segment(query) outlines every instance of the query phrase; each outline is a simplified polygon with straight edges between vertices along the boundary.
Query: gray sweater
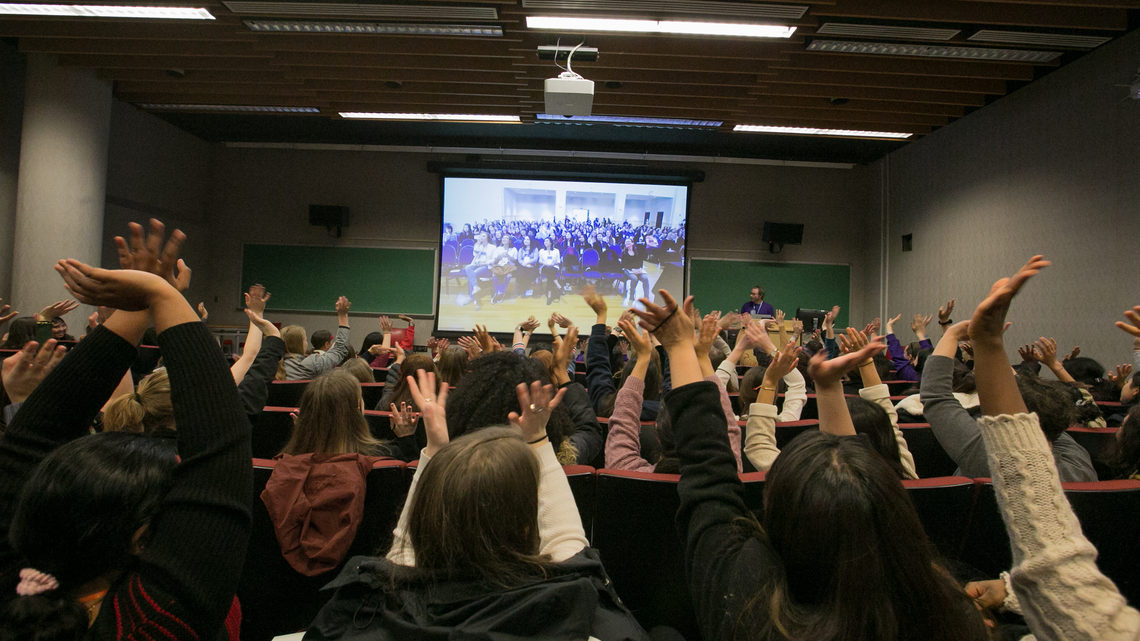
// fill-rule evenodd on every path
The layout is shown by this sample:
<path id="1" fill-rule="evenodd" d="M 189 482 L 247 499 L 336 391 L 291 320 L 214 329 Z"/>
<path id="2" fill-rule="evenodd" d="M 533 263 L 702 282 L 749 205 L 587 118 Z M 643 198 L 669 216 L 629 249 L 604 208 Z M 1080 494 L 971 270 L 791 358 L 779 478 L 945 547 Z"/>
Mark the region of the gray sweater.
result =
<path id="1" fill-rule="evenodd" d="M 921 377 L 920 396 L 924 409 L 924 416 L 930 424 L 936 438 L 946 452 L 959 466 L 956 474 L 973 478 L 992 477 L 987 461 L 987 454 L 978 423 L 962 406 L 952 393 L 953 360 L 943 356 L 931 355 L 927 360 Z M 1097 476 L 1088 452 L 1067 434 L 1062 434 L 1052 445 L 1052 453 L 1062 482 L 1097 481 Z"/>
<path id="2" fill-rule="evenodd" d="M 330 349 L 322 353 L 315 353 L 303 358 L 296 355 L 286 355 L 284 362 L 286 380 L 305 380 L 314 378 L 325 372 L 330 371 L 346 360 L 350 354 L 349 335 L 349 328 L 341 325 L 337 330 L 334 341 Z"/>

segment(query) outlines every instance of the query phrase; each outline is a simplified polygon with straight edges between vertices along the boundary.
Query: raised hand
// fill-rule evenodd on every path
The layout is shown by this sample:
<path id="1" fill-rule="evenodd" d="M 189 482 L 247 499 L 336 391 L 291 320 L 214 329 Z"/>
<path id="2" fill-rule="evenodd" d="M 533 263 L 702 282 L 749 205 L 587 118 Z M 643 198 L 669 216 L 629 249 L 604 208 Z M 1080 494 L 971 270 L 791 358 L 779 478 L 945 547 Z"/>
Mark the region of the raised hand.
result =
<path id="1" fill-rule="evenodd" d="M 884 334 L 894 334 L 894 325 L 901 317 L 901 313 L 889 318 L 885 326 L 885 330 Z"/>
<path id="2" fill-rule="evenodd" d="M 181 248 L 187 237 L 181 230 L 175 229 L 163 245 L 165 227 L 161 221 L 151 218 L 149 222 L 150 232 L 145 234 L 142 225 L 134 222 L 129 223 L 129 241 L 120 236 L 113 237 L 118 252 L 120 267 L 124 269 L 145 271 L 160 276 L 179 291 L 184 291 L 188 288 L 191 278 L 191 271 L 184 261 L 179 257 Z"/>
<path id="3" fill-rule="evenodd" d="M 758 320 L 750 320 L 744 328 L 741 334 L 748 345 L 754 348 L 758 348 L 767 354 L 772 354 L 776 349 L 763 322 Z"/>
<path id="4" fill-rule="evenodd" d="M 389 317 L 385 315 L 378 316 L 378 323 L 382 333 L 385 334 L 391 334 L 392 330 L 392 323 Z"/>
<path id="5" fill-rule="evenodd" d="M 1080 353 L 1080 349 L 1081 349 L 1079 345 L 1075 345 L 1071 351 L 1065 356 L 1063 360 L 1067 361 L 1078 357 Z M 1137 339 L 1140 340 L 1140 338 Z"/>
<path id="6" fill-rule="evenodd" d="M 250 286 L 249 290 L 244 295 L 245 308 L 253 310 L 257 315 L 264 315 L 267 303 L 271 296 L 262 284 L 255 284 Z"/>
<path id="7" fill-rule="evenodd" d="M 520 323 L 519 327 L 522 331 L 532 333 L 538 328 L 540 324 L 538 320 L 532 315 L 527 318 L 528 319 Z"/>
<path id="8" fill-rule="evenodd" d="M 66 356 L 66 348 L 57 345 L 56 339 L 50 339 L 41 346 L 35 341 L 30 341 L 19 351 L 3 360 L 0 376 L 4 389 L 12 403 L 20 403 L 27 399 L 35 388 L 55 367 Z"/>
<path id="9" fill-rule="evenodd" d="M 1122 389 L 1133 372 L 1133 365 L 1129 364 L 1122 364 L 1115 367 L 1115 371 L 1111 371 L 1106 374 L 1106 378 L 1115 385 L 1118 389 Z"/>
<path id="10" fill-rule="evenodd" d="M 480 348 L 485 353 L 489 353 L 497 351 L 498 342 L 491 337 L 485 325 L 481 326 L 477 324 L 473 329 L 474 334 Z"/>
<path id="11" fill-rule="evenodd" d="M 931 315 L 915 314 L 910 324 L 910 328 L 919 340 L 924 340 L 927 336 L 927 327 L 934 317 Z"/>
<path id="12" fill-rule="evenodd" d="M 1013 298 L 1029 279 L 1051 264 L 1040 255 L 1035 255 L 1011 277 L 998 280 L 991 288 L 990 293 L 977 307 L 970 322 L 970 337 L 975 349 L 979 349 L 979 344 L 1000 345 L 1002 335 L 1005 329 L 1005 318 Z"/>
<path id="13" fill-rule="evenodd" d="M 554 335 L 553 342 L 554 369 L 559 372 L 566 371 L 573 357 L 574 348 L 577 342 L 578 332 L 578 328 L 572 325 L 567 331 L 564 337 Z"/>
<path id="14" fill-rule="evenodd" d="M 406 357 L 406 352 L 398 342 L 389 349 L 394 353 L 395 357 L 395 363 L 399 364 L 403 363 Z"/>
<path id="15" fill-rule="evenodd" d="M 482 355 L 483 351 L 478 342 L 473 336 L 461 336 L 457 338 L 457 343 L 467 351 L 469 359 L 475 359 Z"/>
<path id="16" fill-rule="evenodd" d="M 394 404 L 390 404 L 390 410 L 392 415 L 391 426 L 394 434 L 398 437 L 410 436 L 415 433 L 416 425 L 421 413 L 415 411 L 415 406 L 409 406 L 406 402 L 402 401 L 399 408 Z"/>
<path id="17" fill-rule="evenodd" d="M 809 374 L 815 383 L 817 390 L 822 387 L 834 387 L 839 385 L 843 375 L 886 349 L 885 339 L 881 337 L 876 337 L 858 350 L 852 351 L 832 359 L 828 359 L 826 353 L 822 351 L 813 356 L 809 364 Z"/>
<path id="18" fill-rule="evenodd" d="M 404 314 L 397 314 L 397 318 L 402 321 L 409 325 L 414 325 L 414 319 L 408 315 Z"/>
<path id="19" fill-rule="evenodd" d="M 18 311 L 10 311 L 10 305 L 6 304 L 2 304 L 4 299 L 0 299 L 0 326 L 18 316 Z"/>
<path id="20" fill-rule="evenodd" d="M 640 325 L 654 336 L 666 347 L 693 342 L 692 321 L 685 311 L 692 308 L 693 297 L 690 296 L 683 301 L 686 309 L 682 309 L 668 291 L 663 289 L 658 292 L 660 300 L 664 301 L 664 306 L 660 306 L 645 298 L 639 299 L 645 310 L 633 308 L 633 312 L 640 320 Z"/>
<path id="21" fill-rule="evenodd" d="M 549 420 L 551 411 L 559 405 L 565 392 L 564 387 L 555 394 L 552 384 L 543 385 L 538 381 L 534 381 L 528 386 L 524 383 L 517 384 L 516 393 L 522 414 L 513 411 L 508 414 L 508 420 L 512 426 L 520 430 L 523 437 L 529 444 L 534 445 L 542 442 L 546 436 L 546 425 Z"/>
<path id="22" fill-rule="evenodd" d="M 784 310 L 776 309 L 774 315 L 774 319 L 780 326 L 782 328 L 786 316 Z"/>
<path id="23" fill-rule="evenodd" d="M 554 312 L 551 317 L 551 321 L 564 329 L 570 328 L 573 324 L 571 320 L 560 313 Z"/>
<path id="24" fill-rule="evenodd" d="M 1018 352 L 1021 357 L 1023 362 L 1034 362 L 1040 360 L 1039 355 L 1033 345 L 1026 344 L 1018 348 Z"/>
<path id="25" fill-rule="evenodd" d="M 448 385 L 441 381 L 437 389 L 435 373 L 425 370 L 417 370 L 417 376 L 414 380 L 411 376 L 406 377 L 411 395 L 423 418 L 427 440 L 426 453 L 430 456 L 434 455 L 440 449 L 448 444 L 449 437 L 446 419 L 446 400 L 448 392 Z"/>
<path id="26" fill-rule="evenodd" d="M 1057 363 L 1057 341 L 1052 338 L 1040 337 L 1034 344 L 1034 350 L 1038 355 L 1038 360 L 1050 368 Z"/>
<path id="27" fill-rule="evenodd" d="M 970 582 L 964 586 L 964 592 L 972 599 L 979 610 L 995 610 L 1001 607 L 1007 595 L 1005 580 L 1001 579 Z"/>
<path id="28" fill-rule="evenodd" d="M 39 320 L 44 321 L 50 321 L 55 318 L 60 317 L 78 308 L 79 304 L 73 300 L 62 300 L 49 305 L 42 309 L 37 315 Z"/>
<path id="29" fill-rule="evenodd" d="M 339 296 L 335 304 L 334 308 L 338 315 L 338 317 L 342 317 L 347 318 L 347 315 L 351 307 L 351 302 L 344 296 Z"/>
<path id="30" fill-rule="evenodd" d="M 607 305 L 602 296 L 598 294 L 594 286 L 588 285 L 582 289 L 581 294 L 583 299 L 595 313 L 600 323 L 604 323 L 607 311 Z"/>
<path id="31" fill-rule="evenodd" d="M 715 311 L 703 317 L 700 322 L 698 339 L 695 345 L 695 349 L 698 356 L 707 356 L 719 332 L 718 322 L 720 313 Z"/>
<path id="32" fill-rule="evenodd" d="M 951 315 L 953 311 L 956 299 L 950 299 L 944 306 L 940 306 L 938 312 L 938 321 L 940 325 L 945 325 L 951 322 Z"/>
<path id="33" fill-rule="evenodd" d="M 792 320 L 792 331 L 793 335 L 798 336 L 802 336 L 804 330 L 804 326 L 803 321 L 797 318 Z M 834 323 L 833 322 L 833 317 L 828 316 L 825 320 L 825 328 L 829 327 L 828 322 Z M 831 321 L 827 319 L 832 319 Z"/>
<path id="34" fill-rule="evenodd" d="M 1116 321 L 1115 326 L 1134 337 L 1134 339 L 1140 340 L 1140 304 L 1130 310 L 1124 311 L 1124 315 L 1128 322 Z"/>
<path id="35" fill-rule="evenodd" d="M 869 343 L 869 338 L 863 333 L 848 326 L 845 333 L 839 335 L 840 350 L 841 354 L 853 353 L 859 351 Z"/>
<path id="36" fill-rule="evenodd" d="M 167 281 L 154 273 L 134 270 L 109 270 L 93 267 L 73 259 L 65 259 L 59 261 L 54 267 L 64 280 L 67 288 L 80 302 L 93 305 L 104 305 L 128 311 L 139 311 L 148 308 L 153 300 L 167 289 Z"/>
<path id="37" fill-rule="evenodd" d="M 798 363 L 797 348 L 796 340 L 792 339 L 787 342 L 780 350 L 775 353 L 765 373 L 763 379 L 765 387 L 775 387 L 782 378 L 795 369 Z"/>
<path id="38" fill-rule="evenodd" d="M 618 321 L 624 336 L 635 351 L 639 360 L 643 358 L 649 358 L 653 350 L 648 333 L 643 333 L 633 320 L 622 319 Z"/>
<path id="39" fill-rule="evenodd" d="M 255 325 L 261 332 L 264 336 L 280 337 L 280 330 L 271 322 L 265 319 L 258 313 L 252 309 L 246 308 L 245 312 L 251 323 Z"/>
<path id="40" fill-rule="evenodd" d="M 436 349 L 437 353 L 441 353 L 447 349 L 450 344 L 449 340 L 445 338 L 439 338 L 436 343 Z"/>
<path id="41" fill-rule="evenodd" d="M 208 318 L 208 311 L 204 303 L 205 302 L 199 302 L 196 308 L 197 313 L 202 321 L 206 321 Z"/>
<path id="42" fill-rule="evenodd" d="M 878 317 L 876 317 L 864 327 L 863 332 L 865 335 L 869 337 L 877 335 L 881 327 L 881 319 Z"/>

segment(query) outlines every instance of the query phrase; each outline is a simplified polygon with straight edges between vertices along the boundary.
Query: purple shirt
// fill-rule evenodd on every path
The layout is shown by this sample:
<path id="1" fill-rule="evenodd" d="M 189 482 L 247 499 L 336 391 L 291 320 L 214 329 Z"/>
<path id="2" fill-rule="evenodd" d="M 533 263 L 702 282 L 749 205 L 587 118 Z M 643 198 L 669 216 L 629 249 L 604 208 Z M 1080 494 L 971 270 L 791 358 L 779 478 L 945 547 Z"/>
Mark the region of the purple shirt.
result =
<path id="1" fill-rule="evenodd" d="M 740 313 L 746 315 L 765 315 L 774 316 L 774 309 L 772 305 L 766 301 L 762 301 L 759 303 L 753 303 L 752 301 L 748 301 L 741 308 Z"/>

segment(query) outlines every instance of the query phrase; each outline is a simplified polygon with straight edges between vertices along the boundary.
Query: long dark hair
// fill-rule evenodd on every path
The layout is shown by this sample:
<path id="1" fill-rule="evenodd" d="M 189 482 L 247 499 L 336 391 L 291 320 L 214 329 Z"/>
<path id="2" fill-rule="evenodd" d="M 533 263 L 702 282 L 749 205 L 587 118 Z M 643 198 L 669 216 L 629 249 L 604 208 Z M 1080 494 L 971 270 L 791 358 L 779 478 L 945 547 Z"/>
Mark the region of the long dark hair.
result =
<path id="1" fill-rule="evenodd" d="M 857 433 L 863 436 L 874 451 L 879 454 L 900 479 L 908 478 L 900 460 L 900 452 L 889 416 L 885 410 L 875 403 L 862 398 L 846 398 L 848 409 Z"/>
<path id="2" fill-rule="evenodd" d="M 14 319 L 9 326 L 6 339 L 0 347 L 3 349 L 22 349 L 26 343 L 35 339 L 35 334 L 36 322 L 34 317 L 28 316 Z"/>
<path id="3" fill-rule="evenodd" d="M 1130 477 L 1140 471 L 1140 405 L 1136 405 L 1130 409 L 1119 429 L 1115 439 L 1104 454 L 1102 459 L 1112 472 L 1114 478 L 1121 479 Z"/>
<path id="4" fill-rule="evenodd" d="M 357 379 L 344 371 L 334 370 L 320 375 L 309 383 L 301 397 L 298 416 L 291 437 L 281 452 L 285 454 L 296 455 L 309 453 L 332 455 L 351 453 L 370 455 L 382 455 L 388 452 L 386 445 L 373 437 L 362 412 L 360 384 Z"/>
<path id="5" fill-rule="evenodd" d="M 438 375 L 441 380 L 452 386 L 457 385 L 464 375 L 467 369 L 468 359 L 468 353 L 461 347 L 452 345 L 448 347 L 440 353 L 438 362 L 436 364 Z"/>
<path id="6" fill-rule="evenodd" d="M 447 423 L 451 438 L 485 427 L 507 425 L 509 412 L 521 412 L 517 398 L 516 386 L 520 383 L 529 383 L 537 380 L 545 384 L 550 382 L 549 374 L 539 360 L 523 357 L 511 351 L 498 351 L 471 361 L 471 368 L 447 399 Z M 565 407 L 560 405 L 553 410 L 547 426 L 547 434 L 564 464 L 568 458 L 569 438 L 575 430 L 575 425 Z"/>
<path id="7" fill-rule="evenodd" d="M 783 571 L 750 602 L 738 621 L 739 630 L 750 639 L 927 639 L 952 641 L 988 639 L 982 619 L 958 584 L 936 564 L 934 548 L 928 540 L 908 495 L 891 468 L 860 438 L 844 438 L 818 432 L 807 432 L 794 439 L 775 461 L 765 481 L 762 530 L 757 535 L 767 538 L 780 559 Z"/>
<path id="8" fill-rule="evenodd" d="M 70 591 L 113 570 L 130 570 L 137 549 L 145 544 L 147 530 L 169 488 L 176 458 L 164 440 L 133 433 L 118 432 L 97 434 L 77 439 L 57 448 L 40 463 L 22 488 L 9 531 L 9 542 L 31 567 L 56 577 L 59 588 L 39 595 L 18 597 L 9 605 L 0 634 L 4 638 L 28 638 L 29 629 L 43 634 L 49 626 L 58 639 L 69 638 L 73 625 L 79 625 L 76 638 L 84 637 L 88 621 L 84 609 L 70 597 Z"/>
<path id="9" fill-rule="evenodd" d="M 408 377 L 417 377 L 417 372 L 421 370 L 436 373 L 436 366 L 430 355 L 425 353 L 414 353 L 408 355 L 400 367 L 400 374 L 399 381 L 395 387 L 392 394 L 388 400 L 389 404 L 395 404 L 398 408 L 402 402 L 413 405 L 410 388 L 407 382 Z M 391 407 L 386 406 L 375 408 L 381 411 L 388 411 Z"/>

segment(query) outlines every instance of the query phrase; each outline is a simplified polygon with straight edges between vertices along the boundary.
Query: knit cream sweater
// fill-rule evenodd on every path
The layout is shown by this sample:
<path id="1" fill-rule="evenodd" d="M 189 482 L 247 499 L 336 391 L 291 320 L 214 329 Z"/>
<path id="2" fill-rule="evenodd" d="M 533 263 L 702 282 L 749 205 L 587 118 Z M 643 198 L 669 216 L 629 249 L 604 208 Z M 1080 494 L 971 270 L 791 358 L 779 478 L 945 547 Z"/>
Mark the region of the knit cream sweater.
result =
<path id="1" fill-rule="evenodd" d="M 1102 574 L 1095 564 L 1096 550 L 1083 534 L 1078 521 L 1063 493 L 1052 454 L 1034 413 L 985 417 L 979 419 L 998 502 L 1010 536 L 1013 561 L 1010 582 L 1035 639 L 1077 641 L 1140 639 L 1140 612 L 1128 605 L 1111 580 Z"/>

